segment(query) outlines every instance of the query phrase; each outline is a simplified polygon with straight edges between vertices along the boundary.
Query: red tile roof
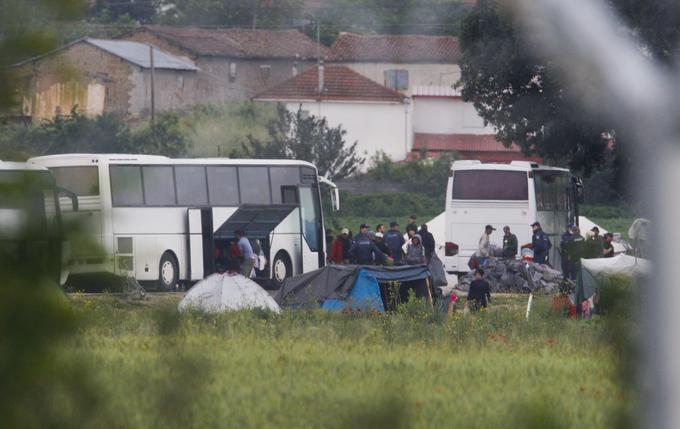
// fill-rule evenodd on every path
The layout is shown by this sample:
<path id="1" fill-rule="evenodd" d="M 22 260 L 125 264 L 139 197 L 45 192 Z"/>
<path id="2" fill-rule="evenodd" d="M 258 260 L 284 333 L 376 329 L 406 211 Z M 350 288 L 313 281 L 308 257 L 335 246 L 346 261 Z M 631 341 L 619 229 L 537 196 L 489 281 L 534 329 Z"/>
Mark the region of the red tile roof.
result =
<path id="1" fill-rule="evenodd" d="M 328 48 L 319 45 L 302 33 L 296 30 L 279 30 L 219 29 L 209 29 L 197 27 L 179 27 L 155 25 L 147 25 L 135 31 L 147 31 L 197 55 L 251 58 L 296 58 L 305 59 L 316 58 L 318 51 L 322 57 L 328 56 Z"/>
<path id="2" fill-rule="evenodd" d="M 323 94 L 319 94 L 319 75 L 318 66 L 311 67 L 300 74 L 254 97 L 257 100 L 324 100 L 347 101 L 404 102 L 404 95 L 379 84 L 345 66 L 327 65 L 324 69 L 324 89 Z"/>
<path id="3" fill-rule="evenodd" d="M 340 33 L 330 51 L 329 61 L 344 62 L 383 62 L 406 63 L 457 63 L 459 58 L 460 50 L 458 39 L 450 36 L 400 35 L 362 35 L 350 33 Z"/>
<path id="4" fill-rule="evenodd" d="M 456 152 L 460 155 L 462 159 L 477 159 L 489 162 L 508 162 L 514 160 L 523 160 L 540 161 L 539 157 L 527 157 L 523 154 L 518 146 L 513 145 L 509 148 L 505 147 L 502 143 L 496 140 L 494 135 L 452 134 L 436 134 L 416 133 L 414 141 L 413 151 L 427 150 L 429 152 Z"/>

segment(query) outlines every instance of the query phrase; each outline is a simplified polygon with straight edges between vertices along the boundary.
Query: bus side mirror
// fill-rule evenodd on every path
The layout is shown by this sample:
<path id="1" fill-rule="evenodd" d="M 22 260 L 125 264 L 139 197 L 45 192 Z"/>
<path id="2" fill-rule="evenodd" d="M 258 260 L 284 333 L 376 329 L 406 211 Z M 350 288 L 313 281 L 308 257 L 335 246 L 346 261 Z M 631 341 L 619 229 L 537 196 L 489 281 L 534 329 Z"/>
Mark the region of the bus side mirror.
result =
<path id="1" fill-rule="evenodd" d="M 79 210 L 79 206 L 78 197 L 75 193 L 64 188 L 58 187 L 57 189 L 58 193 L 58 197 L 62 196 L 62 195 L 70 199 L 71 201 L 72 209 L 75 213 Z"/>

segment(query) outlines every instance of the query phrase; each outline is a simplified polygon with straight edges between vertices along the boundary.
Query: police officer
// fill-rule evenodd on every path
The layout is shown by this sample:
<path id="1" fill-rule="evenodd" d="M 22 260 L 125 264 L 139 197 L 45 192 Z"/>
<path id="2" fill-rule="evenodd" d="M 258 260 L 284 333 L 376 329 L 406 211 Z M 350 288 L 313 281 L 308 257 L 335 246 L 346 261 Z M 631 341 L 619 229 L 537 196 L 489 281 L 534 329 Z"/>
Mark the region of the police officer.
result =
<path id="1" fill-rule="evenodd" d="M 368 225 L 362 224 L 360 227 L 360 231 L 355 238 L 355 241 L 350 250 L 351 259 L 354 264 L 363 265 L 372 265 L 377 261 L 383 261 L 386 257 L 375 244 L 368 233 Z"/>
<path id="2" fill-rule="evenodd" d="M 548 264 L 548 259 L 549 251 L 552 246 L 548 236 L 543 231 L 539 222 L 534 222 L 531 226 L 533 231 L 532 240 L 532 246 L 534 253 L 534 262 L 541 264 Z"/>
<path id="3" fill-rule="evenodd" d="M 402 264 L 403 248 L 405 241 L 403 235 L 399 230 L 399 225 L 396 221 L 390 222 L 390 230 L 385 233 L 383 239 L 385 244 L 390 250 L 390 254 L 393 259 L 395 264 L 398 265 Z"/>

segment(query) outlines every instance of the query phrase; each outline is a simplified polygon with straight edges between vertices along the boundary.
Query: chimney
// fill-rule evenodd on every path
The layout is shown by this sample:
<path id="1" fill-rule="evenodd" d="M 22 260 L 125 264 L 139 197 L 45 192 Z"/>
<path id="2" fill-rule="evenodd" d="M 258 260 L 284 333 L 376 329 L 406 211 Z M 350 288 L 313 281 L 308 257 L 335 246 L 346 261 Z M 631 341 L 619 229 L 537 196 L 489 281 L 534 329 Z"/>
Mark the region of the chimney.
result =
<path id="1" fill-rule="evenodd" d="M 324 92 L 324 75 L 325 69 L 324 64 L 322 59 L 320 62 L 319 60 L 318 71 L 318 81 L 319 79 L 318 85 L 318 89 L 320 95 Z"/>

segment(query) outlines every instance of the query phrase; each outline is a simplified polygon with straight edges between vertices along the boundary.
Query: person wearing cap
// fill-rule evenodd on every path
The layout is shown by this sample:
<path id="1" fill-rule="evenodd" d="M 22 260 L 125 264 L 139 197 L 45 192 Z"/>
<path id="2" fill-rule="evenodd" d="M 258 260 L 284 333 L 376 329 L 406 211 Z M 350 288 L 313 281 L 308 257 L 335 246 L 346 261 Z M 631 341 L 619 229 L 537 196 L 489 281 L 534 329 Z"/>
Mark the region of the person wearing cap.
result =
<path id="1" fill-rule="evenodd" d="M 406 258 L 406 263 L 409 265 L 416 265 L 425 264 L 425 252 L 424 247 L 422 244 L 422 240 L 421 235 L 415 234 L 411 239 L 407 246 Z"/>
<path id="2" fill-rule="evenodd" d="M 478 249 L 476 253 L 476 257 L 477 257 L 481 266 L 485 265 L 487 259 L 491 256 L 490 243 L 490 236 L 496 229 L 491 225 L 486 225 L 484 232 L 480 238 L 479 241 Z"/>
<path id="3" fill-rule="evenodd" d="M 371 239 L 368 230 L 369 226 L 363 223 L 360 227 L 360 232 L 356 235 L 355 241 L 350 250 L 351 259 L 354 264 L 363 265 L 372 265 L 377 261 L 381 261 L 387 257 L 383 254 Z"/>
<path id="4" fill-rule="evenodd" d="M 349 236 L 349 231 L 347 228 L 343 228 L 340 233 L 333 242 L 329 256 L 329 262 L 337 264 L 348 263 L 349 256 L 349 250 L 351 247 Z"/>
<path id="5" fill-rule="evenodd" d="M 490 287 L 489 283 L 483 279 L 484 271 L 480 268 L 476 268 L 474 275 L 474 280 L 471 282 L 467 298 L 467 302 L 468 308 L 472 311 L 476 311 L 482 308 L 487 308 L 488 304 L 491 302 Z"/>
<path id="6" fill-rule="evenodd" d="M 539 222 L 534 222 L 531 226 L 533 231 L 532 240 L 532 248 L 534 252 L 534 262 L 540 264 L 547 264 L 548 262 L 549 251 L 552 246 L 549 238 L 542 228 Z"/>
<path id="7" fill-rule="evenodd" d="M 504 234 L 503 239 L 503 258 L 508 259 L 516 259 L 518 252 L 518 240 L 515 234 L 512 233 L 509 226 L 507 225 L 503 227 Z"/>
<path id="8" fill-rule="evenodd" d="M 403 248 L 405 241 L 403 235 L 399 229 L 399 224 L 395 221 L 390 222 L 390 230 L 385 233 L 383 240 L 385 244 L 390 250 L 390 255 L 393 259 L 396 265 L 402 265 Z"/>

